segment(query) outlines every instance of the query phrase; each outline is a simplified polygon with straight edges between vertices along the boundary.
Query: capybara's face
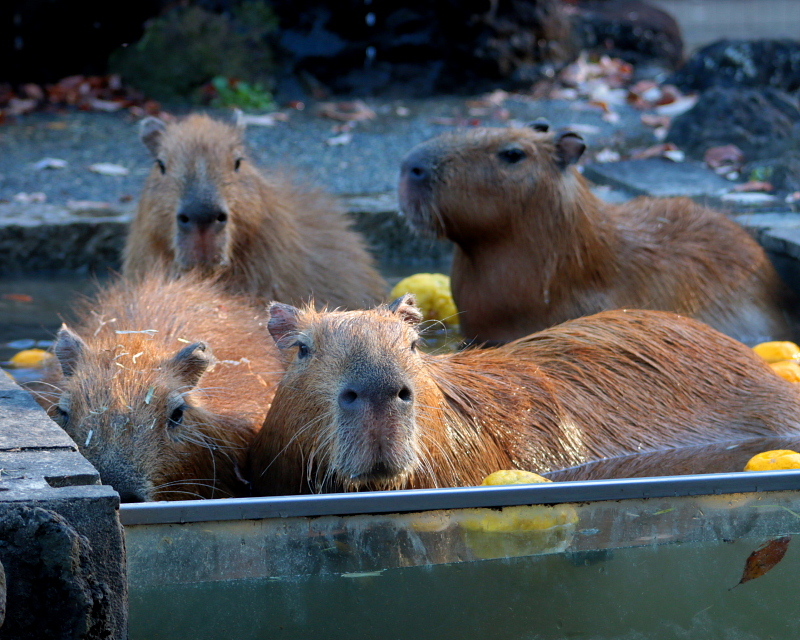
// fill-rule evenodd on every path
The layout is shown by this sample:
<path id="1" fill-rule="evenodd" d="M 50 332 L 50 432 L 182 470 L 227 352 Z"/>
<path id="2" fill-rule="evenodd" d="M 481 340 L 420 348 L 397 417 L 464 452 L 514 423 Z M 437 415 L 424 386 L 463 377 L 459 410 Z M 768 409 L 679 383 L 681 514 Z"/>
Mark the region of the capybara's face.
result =
<path id="1" fill-rule="evenodd" d="M 171 238 L 175 261 L 183 270 L 196 269 L 211 271 L 229 264 L 231 258 L 233 230 L 237 223 L 236 210 L 242 194 L 248 191 L 254 170 L 248 163 L 239 128 L 202 116 L 195 115 L 176 123 L 167 125 L 152 117 L 142 123 L 142 138 L 154 157 L 155 165 L 148 179 L 143 198 L 148 198 L 148 205 Z"/>
<path id="2" fill-rule="evenodd" d="M 292 437 L 299 445 L 312 472 L 310 480 L 319 488 L 332 485 L 349 489 L 384 489 L 399 486 L 419 462 L 419 435 L 416 425 L 416 402 L 419 391 L 419 373 L 423 365 L 418 351 L 419 335 L 415 326 L 422 316 L 411 304 L 393 308 L 384 306 L 368 311 L 318 313 L 310 309 L 299 311 L 293 307 L 276 303 L 271 306 L 270 331 L 287 359 L 287 370 L 273 402 L 274 416 L 300 416 L 300 421 L 295 420 Z"/>
<path id="3" fill-rule="evenodd" d="M 138 336 L 119 335 L 119 344 L 112 350 L 94 350 L 68 329 L 61 328 L 54 348 L 64 374 L 59 399 L 48 412 L 75 441 L 83 455 L 98 469 L 103 483 L 112 485 L 125 503 L 163 499 L 170 500 L 203 497 L 230 497 L 214 494 L 215 468 L 212 452 L 225 447 L 207 426 L 214 421 L 193 391 L 211 360 L 210 354 L 203 343 L 191 344 L 165 358 L 146 334 Z"/>
<path id="4" fill-rule="evenodd" d="M 402 163 L 399 184 L 400 207 L 410 224 L 421 232 L 449 238 L 457 242 L 484 239 L 501 227 L 514 226 L 515 216 L 527 214 L 531 203 L 559 197 L 557 183 L 571 180 L 571 173 L 565 169 L 577 160 L 585 147 L 579 136 L 569 132 L 555 136 L 547 131 L 547 126 L 539 124 L 532 127 L 508 128 L 479 128 L 447 133 L 419 145 L 410 151 Z"/>

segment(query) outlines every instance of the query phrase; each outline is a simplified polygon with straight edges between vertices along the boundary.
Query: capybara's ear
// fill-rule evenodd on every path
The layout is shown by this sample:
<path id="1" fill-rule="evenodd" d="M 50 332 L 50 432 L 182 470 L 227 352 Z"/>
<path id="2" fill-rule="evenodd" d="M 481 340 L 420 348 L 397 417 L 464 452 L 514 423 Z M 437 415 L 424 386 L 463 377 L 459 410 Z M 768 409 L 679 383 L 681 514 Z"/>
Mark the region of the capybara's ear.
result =
<path id="1" fill-rule="evenodd" d="M 268 324 L 268 329 L 279 348 L 285 348 L 287 345 L 285 338 L 294 334 L 297 329 L 297 323 L 299 310 L 291 305 L 275 302 L 270 305 L 269 310 L 270 318 Z"/>
<path id="2" fill-rule="evenodd" d="M 145 145 L 153 156 L 156 157 L 158 153 L 161 137 L 167 125 L 159 118 L 151 116 L 143 119 L 139 124 L 139 135 L 141 140 Z"/>
<path id="3" fill-rule="evenodd" d="M 542 117 L 538 117 L 533 121 L 527 124 L 527 126 L 539 132 L 545 133 L 549 131 L 550 125 L 549 121 Z"/>
<path id="4" fill-rule="evenodd" d="M 407 323 L 413 325 L 418 325 L 423 319 L 423 314 L 416 305 L 416 300 L 413 294 L 407 293 L 394 301 L 388 305 L 389 309 L 400 316 Z"/>
<path id="5" fill-rule="evenodd" d="M 63 323 L 57 334 L 55 342 L 53 347 L 53 351 L 61 366 L 64 376 L 68 377 L 73 374 L 76 365 L 81 355 L 86 349 L 86 344 L 77 334 L 72 331 Z"/>
<path id="6" fill-rule="evenodd" d="M 578 133 L 570 131 L 559 133 L 555 139 L 555 143 L 557 158 L 557 162 L 560 168 L 565 168 L 570 165 L 576 163 L 586 149 L 583 139 Z"/>
<path id="7" fill-rule="evenodd" d="M 167 367 L 171 369 L 176 376 L 181 380 L 187 388 L 192 389 L 196 386 L 203 375 L 214 362 L 214 358 L 212 353 L 205 343 L 201 342 L 197 342 L 189 345 L 180 350 L 172 359 L 167 362 Z"/>

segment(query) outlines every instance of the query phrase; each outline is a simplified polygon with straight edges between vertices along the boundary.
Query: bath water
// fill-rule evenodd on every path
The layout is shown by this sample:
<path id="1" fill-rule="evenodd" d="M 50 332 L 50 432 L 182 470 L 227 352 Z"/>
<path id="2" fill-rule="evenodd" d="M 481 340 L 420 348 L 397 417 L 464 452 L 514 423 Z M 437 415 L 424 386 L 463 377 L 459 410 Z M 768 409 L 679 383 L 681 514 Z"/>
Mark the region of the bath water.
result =
<path id="1" fill-rule="evenodd" d="M 784 559 L 766 574 L 737 586 L 749 554 L 765 540 L 745 537 L 734 542 L 718 541 L 667 544 L 389 569 L 361 574 L 309 575 L 195 584 L 174 584 L 156 589 L 130 589 L 130 640 L 235 638 L 241 640 L 262 638 L 348 640 L 381 638 L 402 640 L 453 639 L 552 640 L 570 638 L 606 640 L 675 639 L 783 640 L 800 636 L 800 552 L 790 547 Z"/>

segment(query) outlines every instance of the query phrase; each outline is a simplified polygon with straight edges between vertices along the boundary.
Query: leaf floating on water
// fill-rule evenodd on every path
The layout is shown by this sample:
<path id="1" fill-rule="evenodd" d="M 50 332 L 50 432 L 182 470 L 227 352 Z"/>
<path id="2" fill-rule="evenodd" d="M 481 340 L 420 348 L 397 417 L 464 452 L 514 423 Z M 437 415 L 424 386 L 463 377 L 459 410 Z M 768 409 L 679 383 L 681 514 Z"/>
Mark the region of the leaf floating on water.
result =
<path id="1" fill-rule="evenodd" d="M 751 553 L 746 562 L 742 577 L 735 587 L 741 584 L 760 577 L 769 571 L 782 560 L 788 548 L 791 537 L 791 535 L 771 540 L 759 547 Z"/>
<path id="2" fill-rule="evenodd" d="M 2 296 L 3 299 L 17 302 L 33 302 L 33 297 L 27 294 L 10 293 L 4 294 Z"/>
<path id="3" fill-rule="evenodd" d="M 340 574 L 342 578 L 359 578 L 376 577 L 382 574 L 383 570 L 377 570 L 379 571 L 366 572 L 362 572 L 344 573 Z"/>

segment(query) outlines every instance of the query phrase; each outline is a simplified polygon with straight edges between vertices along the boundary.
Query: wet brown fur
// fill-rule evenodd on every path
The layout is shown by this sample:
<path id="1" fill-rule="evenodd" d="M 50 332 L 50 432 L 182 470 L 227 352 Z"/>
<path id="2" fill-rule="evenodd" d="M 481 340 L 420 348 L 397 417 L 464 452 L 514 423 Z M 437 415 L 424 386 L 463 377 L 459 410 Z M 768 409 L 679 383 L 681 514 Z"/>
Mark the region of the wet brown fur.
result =
<path id="1" fill-rule="evenodd" d="M 400 180 L 401 206 L 413 225 L 456 242 L 452 271 L 453 296 L 461 314 L 461 326 L 465 337 L 479 341 L 509 341 L 570 319 L 614 308 L 640 308 L 670 311 L 696 318 L 748 344 L 771 339 L 789 339 L 791 332 L 783 311 L 782 284 L 764 251 L 748 233 L 722 213 L 697 205 L 688 198 L 639 198 L 622 205 L 607 204 L 591 193 L 587 182 L 573 166 L 560 166 L 559 136 L 525 127 L 470 130 L 445 134 L 418 147 L 408 156 L 425 157 L 432 174 L 429 190 L 410 188 L 407 176 Z M 497 153 L 515 148 L 525 151 L 526 159 L 509 165 Z"/>
<path id="2" fill-rule="evenodd" d="M 50 369 L 47 380 L 53 393 L 40 394 L 40 401 L 76 442 L 83 454 L 99 469 L 102 480 L 133 500 L 167 500 L 237 496 L 248 492 L 239 475 L 246 448 L 264 419 L 282 370 L 275 346 L 266 333 L 265 317 L 240 299 L 224 293 L 212 283 L 187 276 L 175 281 L 152 273 L 136 284 L 121 280 L 104 289 L 95 300 L 86 301 L 77 331 L 85 343 L 70 375 L 64 375 L 58 361 Z M 216 360 L 203 376 L 203 365 L 187 373 L 191 358 L 180 360 L 183 366 L 175 366 L 176 354 L 198 340 L 207 343 Z M 169 425 L 168 416 L 185 403 L 182 425 Z"/>
<path id="3" fill-rule="evenodd" d="M 316 190 L 303 191 L 275 173 L 264 175 L 248 159 L 243 143 L 241 130 L 203 115 L 193 115 L 181 121 L 168 125 L 158 141 L 157 157 L 164 164 L 165 174 L 155 165 L 146 182 L 124 251 L 124 274 L 137 278 L 159 264 L 167 264 L 175 275 L 183 270 L 176 260 L 176 216 L 181 199 L 190 184 L 202 184 L 206 196 L 219 202 L 228 215 L 226 243 L 222 250 L 226 263 L 215 268 L 220 281 L 229 291 L 297 304 L 310 298 L 336 307 L 357 308 L 382 301 L 386 290 L 385 283 L 376 270 L 360 236 L 349 228 L 348 220 L 333 199 Z"/>
<path id="4" fill-rule="evenodd" d="M 312 310 L 301 311 L 296 334 L 313 346 L 313 355 L 306 365 L 299 362 L 295 348 L 283 347 L 288 366 L 263 428 L 252 444 L 250 468 L 256 494 L 273 494 L 362 489 L 430 488 L 479 484 L 487 474 L 502 469 L 524 469 L 542 473 L 625 454 L 745 438 L 800 433 L 800 390 L 776 375 L 746 346 L 698 322 L 668 313 L 642 310 L 610 311 L 571 321 L 498 348 L 437 355 L 415 352 L 409 347 L 417 337 L 416 329 L 384 306 L 368 311 L 319 313 Z M 354 444 L 370 442 L 361 435 L 347 435 L 338 426 L 336 399 L 344 366 L 357 353 L 366 366 L 384 367 L 391 362 L 409 377 L 415 398 L 415 423 L 409 436 L 392 424 L 383 435 L 412 460 L 403 473 L 379 482 L 354 482 L 342 471 L 353 466 L 342 453 L 356 457 L 362 454 Z"/>

